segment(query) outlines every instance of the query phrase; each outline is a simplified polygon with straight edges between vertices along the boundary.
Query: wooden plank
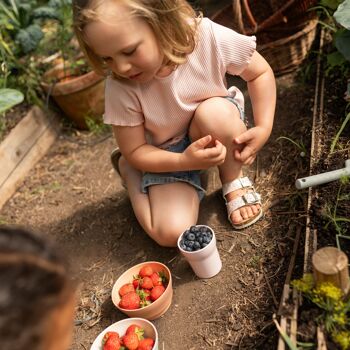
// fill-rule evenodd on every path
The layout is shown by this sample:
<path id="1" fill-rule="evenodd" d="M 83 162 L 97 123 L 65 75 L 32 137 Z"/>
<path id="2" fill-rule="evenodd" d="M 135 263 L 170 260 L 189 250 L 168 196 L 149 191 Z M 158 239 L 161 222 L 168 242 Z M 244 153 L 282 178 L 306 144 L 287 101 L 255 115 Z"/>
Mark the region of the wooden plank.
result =
<path id="1" fill-rule="evenodd" d="M 41 108 L 34 106 L 28 113 L 6 138 L 0 145 L 0 209 L 15 192 L 31 169 L 46 153 L 56 138 L 59 130 L 57 119 L 53 115 L 47 116 Z"/>
<path id="2" fill-rule="evenodd" d="M 15 127 L 0 145 L 0 162 L 1 166 L 0 171 L 0 187 L 3 185 L 12 172 L 33 146 L 46 128 L 48 127 L 49 120 L 40 108 L 35 106 L 28 113 Z"/>

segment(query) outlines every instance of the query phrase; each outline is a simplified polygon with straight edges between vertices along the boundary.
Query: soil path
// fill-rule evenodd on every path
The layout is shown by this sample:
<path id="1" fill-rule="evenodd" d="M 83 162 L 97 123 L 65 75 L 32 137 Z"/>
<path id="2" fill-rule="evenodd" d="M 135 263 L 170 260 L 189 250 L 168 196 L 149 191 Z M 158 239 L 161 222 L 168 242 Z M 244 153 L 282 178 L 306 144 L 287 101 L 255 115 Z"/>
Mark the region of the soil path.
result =
<path id="1" fill-rule="evenodd" d="M 161 261 L 169 267 L 173 275 L 174 295 L 171 307 L 163 317 L 154 321 L 160 336 L 160 350 L 199 349 L 275 349 L 277 334 L 272 322 L 272 314 L 277 310 L 289 262 L 297 225 L 304 225 L 304 213 L 303 208 L 305 197 L 295 190 L 293 185 L 297 176 L 306 174 L 308 160 L 299 156 L 300 151 L 289 142 L 276 139 L 283 135 L 295 140 L 307 140 L 311 121 L 310 104 L 306 97 L 312 89 L 308 87 L 298 86 L 291 76 L 278 79 L 279 96 L 274 131 L 269 142 L 262 151 L 256 163 L 249 170 L 258 190 L 262 194 L 266 211 L 265 218 L 241 233 L 233 231 L 227 220 L 216 171 L 211 171 L 208 194 L 202 203 L 199 223 L 210 225 L 217 234 L 219 251 L 223 262 L 223 268 L 220 274 L 209 280 L 201 280 L 195 277 L 187 263 L 182 259 L 176 249 L 161 248 L 146 235 L 136 221 L 127 195 L 109 162 L 109 153 L 114 147 L 114 141 L 109 133 L 102 141 L 100 136 L 82 133 L 70 136 L 62 134 L 45 158 L 31 171 L 24 184 L 0 212 L 1 223 L 18 224 L 54 237 L 64 249 L 71 261 L 80 284 L 80 290 L 72 350 L 88 349 L 99 332 L 109 325 L 126 317 L 112 305 L 110 294 L 113 283 L 124 270 L 135 264 L 148 260 Z"/>

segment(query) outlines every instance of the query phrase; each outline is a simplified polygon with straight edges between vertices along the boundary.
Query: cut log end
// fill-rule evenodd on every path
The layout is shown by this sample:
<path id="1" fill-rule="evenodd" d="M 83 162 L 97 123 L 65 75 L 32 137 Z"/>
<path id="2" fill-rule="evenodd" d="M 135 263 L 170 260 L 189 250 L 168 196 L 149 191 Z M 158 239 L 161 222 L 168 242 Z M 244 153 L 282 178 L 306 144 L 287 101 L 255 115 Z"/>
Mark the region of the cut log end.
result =
<path id="1" fill-rule="evenodd" d="M 342 290 L 346 295 L 349 290 L 349 280 L 348 259 L 345 253 L 337 248 L 333 247 L 325 247 L 320 249 L 313 254 L 312 261 L 313 268 L 315 281 L 316 285 L 323 282 L 329 282 Z"/>

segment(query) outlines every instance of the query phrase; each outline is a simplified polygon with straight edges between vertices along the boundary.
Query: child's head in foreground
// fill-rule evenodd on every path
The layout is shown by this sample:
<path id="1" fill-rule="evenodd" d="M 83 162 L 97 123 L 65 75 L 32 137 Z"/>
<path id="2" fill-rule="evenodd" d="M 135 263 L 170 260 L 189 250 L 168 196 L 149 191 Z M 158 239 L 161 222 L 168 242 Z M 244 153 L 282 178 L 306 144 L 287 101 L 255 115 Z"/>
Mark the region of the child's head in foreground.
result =
<path id="1" fill-rule="evenodd" d="M 196 31 L 197 21 L 192 20 L 197 16 L 191 6 L 184 0 L 73 0 L 75 33 L 82 48 L 95 70 L 101 74 L 105 74 L 112 70 L 115 77 L 122 79 L 128 79 L 127 67 L 122 67 L 124 57 L 132 62 L 135 68 L 131 73 L 142 71 L 147 73 L 165 66 L 176 66 L 185 62 L 187 57 L 194 49 L 196 41 Z"/>
<path id="2" fill-rule="evenodd" d="M 68 273 L 66 264 L 54 245 L 44 238 L 17 227 L 0 226 L 0 339 L 1 349 L 22 350 L 65 350 L 69 348 L 73 326 L 75 303 L 75 289 Z"/>

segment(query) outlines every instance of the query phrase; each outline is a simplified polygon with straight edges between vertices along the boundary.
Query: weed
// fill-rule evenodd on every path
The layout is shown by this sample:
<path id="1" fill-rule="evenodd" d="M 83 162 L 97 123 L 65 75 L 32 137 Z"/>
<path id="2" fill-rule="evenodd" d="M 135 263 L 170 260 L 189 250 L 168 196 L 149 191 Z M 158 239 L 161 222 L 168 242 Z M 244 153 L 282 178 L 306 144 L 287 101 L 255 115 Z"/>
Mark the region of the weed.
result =
<path id="1" fill-rule="evenodd" d="M 350 178 L 345 176 L 340 179 L 340 183 L 335 200 L 335 203 L 333 207 L 327 206 L 323 215 L 327 222 L 324 227 L 327 229 L 331 223 L 333 225 L 338 234 L 343 234 L 345 235 L 347 230 L 343 228 L 343 223 L 350 223 L 350 219 L 345 217 L 340 217 L 337 213 L 339 202 L 344 201 L 348 201 L 350 198 L 350 193 L 343 193 L 344 188 L 349 182 Z"/>
<path id="2" fill-rule="evenodd" d="M 256 268 L 256 270 L 259 266 L 260 260 L 261 260 L 261 256 L 257 255 L 254 255 L 251 259 L 250 264 L 249 264 L 252 268 Z"/>
<path id="3" fill-rule="evenodd" d="M 31 191 L 31 193 L 29 194 L 33 195 L 44 194 L 48 192 L 55 192 L 59 191 L 62 187 L 62 186 L 59 182 L 55 181 L 51 183 L 43 186 L 40 186 Z"/>
<path id="4" fill-rule="evenodd" d="M 276 141 L 282 140 L 286 140 L 290 142 L 300 150 L 300 155 L 301 157 L 305 157 L 307 153 L 306 147 L 302 141 L 298 142 L 288 137 L 284 136 L 281 136 L 277 138 Z"/>
<path id="5" fill-rule="evenodd" d="M 99 120 L 90 116 L 85 117 L 85 121 L 89 131 L 96 135 L 99 135 L 105 132 L 110 129 L 110 126 L 106 124 L 105 124 Z"/>
<path id="6" fill-rule="evenodd" d="M 350 299 L 344 295 L 341 289 L 328 282 L 322 282 L 315 286 L 312 274 L 305 274 L 302 279 L 294 280 L 291 283 L 295 288 L 301 292 L 303 296 L 309 300 L 321 310 L 321 315 L 315 320 L 318 324 L 322 325 L 335 342 L 340 345 L 341 349 L 344 350 L 348 349 L 350 345 L 350 334 L 347 328 L 350 321 L 349 315 L 350 309 Z"/>
<path id="7" fill-rule="evenodd" d="M 330 149 L 330 153 L 333 153 L 336 146 L 338 142 L 340 136 L 344 130 L 347 124 L 349 123 L 350 119 L 350 112 L 349 112 L 343 122 L 336 135 L 332 141 Z"/>

